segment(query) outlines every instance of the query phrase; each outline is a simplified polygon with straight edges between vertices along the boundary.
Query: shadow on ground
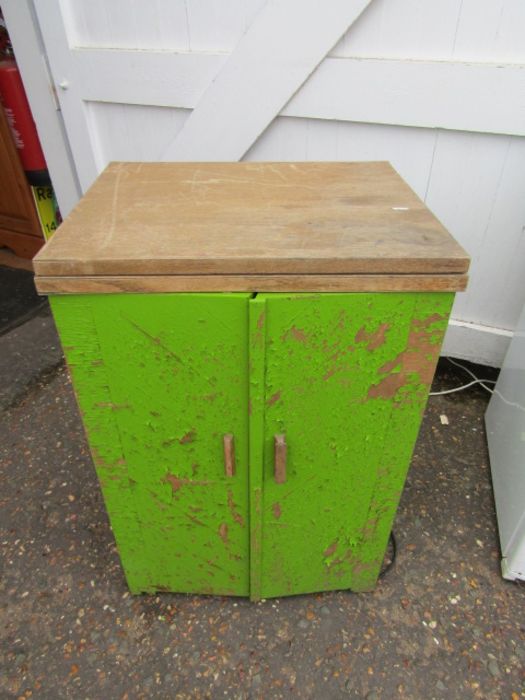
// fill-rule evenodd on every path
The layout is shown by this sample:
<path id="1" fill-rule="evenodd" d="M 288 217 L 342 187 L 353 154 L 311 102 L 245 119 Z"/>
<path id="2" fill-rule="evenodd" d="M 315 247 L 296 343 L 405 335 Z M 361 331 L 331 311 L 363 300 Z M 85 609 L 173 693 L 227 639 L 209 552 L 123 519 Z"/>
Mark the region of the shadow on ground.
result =
<path id="1" fill-rule="evenodd" d="M 3 409 L 0 431 L 1 626 L 0 698 L 165 699 L 313 698 L 323 700 L 342 698 L 487 698 L 516 700 L 524 695 L 525 641 L 524 588 L 501 579 L 496 527 L 483 422 L 488 396 L 481 388 L 430 399 L 395 525 L 397 561 L 371 594 L 339 592 L 254 603 L 235 599 L 173 595 L 130 597 L 127 592 L 67 374 L 63 364 L 50 317 L 45 312 L 0 339 Z M 434 388 L 448 388 L 469 379 L 442 360 Z M 439 416 L 446 414 L 449 424 L 443 426 Z"/>
<path id="2" fill-rule="evenodd" d="M 0 334 L 5 332 L 25 321 L 46 304 L 46 300 L 39 296 L 35 289 L 33 273 L 27 270 L 15 269 L 0 264 Z"/>

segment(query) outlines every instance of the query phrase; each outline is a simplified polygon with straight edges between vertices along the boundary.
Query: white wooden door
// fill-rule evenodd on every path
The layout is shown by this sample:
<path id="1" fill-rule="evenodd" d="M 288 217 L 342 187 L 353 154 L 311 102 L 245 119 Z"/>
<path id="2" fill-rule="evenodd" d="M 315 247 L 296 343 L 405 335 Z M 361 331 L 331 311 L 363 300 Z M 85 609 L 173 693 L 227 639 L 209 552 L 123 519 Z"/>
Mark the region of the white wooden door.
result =
<path id="1" fill-rule="evenodd" d="M 458 295 L 444 352 L 499 365 L 525 298 L 522 279 L 525 268 L 525 45 L 522 39 L 525 22 L 525 3 L 519 0 L 282 0 L 160 0 L 2 0 L 8 23 L 15 4 L 32 4 L 43 41 L 81 189 L 85 190 L 109 160 L 389 160 L 474 258 L 468 292 Z"/>

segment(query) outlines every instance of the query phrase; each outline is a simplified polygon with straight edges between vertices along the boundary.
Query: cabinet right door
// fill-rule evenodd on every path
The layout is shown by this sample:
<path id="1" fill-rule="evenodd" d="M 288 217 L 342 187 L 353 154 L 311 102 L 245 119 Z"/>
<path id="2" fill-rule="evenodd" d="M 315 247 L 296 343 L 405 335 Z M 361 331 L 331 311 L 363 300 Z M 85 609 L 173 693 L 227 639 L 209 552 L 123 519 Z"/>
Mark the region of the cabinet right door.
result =
<path id="1" fill-rule="evenodd" d="M 251 594 L 253 599 L 337 589 L 367 590 L 373 587 L 379 573 L 428 394 L 453 299 L 450 293 L 389 293 L 325 294 L 262 294 L 251 300 L 251 478 Z"/>

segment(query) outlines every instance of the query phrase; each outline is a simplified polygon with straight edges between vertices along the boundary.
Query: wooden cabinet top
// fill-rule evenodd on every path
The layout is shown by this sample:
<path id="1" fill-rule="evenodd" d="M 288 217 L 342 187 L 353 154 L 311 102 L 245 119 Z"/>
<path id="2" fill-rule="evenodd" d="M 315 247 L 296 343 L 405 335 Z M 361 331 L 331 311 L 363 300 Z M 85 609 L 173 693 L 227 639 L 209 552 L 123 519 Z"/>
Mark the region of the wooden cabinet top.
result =
<path id="1" fill-rule="evenodd" d="M 274 291 L 324 288 L 321 283 L 312 286 L 314 278 L 325 279 L 329 289 L 349 289 L 355 292 L 360 280 L 377 279 L 379 286 L 405 289 L 412 278 L 416 289 L 463 289 L 469 262 L 467 254 L 387 162 L 353 163 L 245 163 L 112 163 L 103 172 L 34 261 L 39 291 L 77 291 L 78 285 L 87 292 L 87 281 L 100 291 L 155 289 L 199 289 L 253 289 L 259 280 L 261 291 Z"/>

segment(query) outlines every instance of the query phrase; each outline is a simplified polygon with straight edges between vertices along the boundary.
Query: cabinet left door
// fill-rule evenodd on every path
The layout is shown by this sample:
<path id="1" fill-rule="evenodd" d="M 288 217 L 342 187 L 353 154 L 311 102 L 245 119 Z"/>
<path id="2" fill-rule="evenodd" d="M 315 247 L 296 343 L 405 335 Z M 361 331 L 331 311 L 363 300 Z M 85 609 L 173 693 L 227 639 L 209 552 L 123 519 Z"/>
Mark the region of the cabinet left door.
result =
<path id="1" fill-rule="evenodd" d="M 128 584 L 132 592 L 172 591 L 237 595 L 249 595 L 248 473 L 248 294 L 110 294 L 52 297 L 51 304 L 71 374 L 84 425 Z M 230 477 L 225 469 L 224 436 L 233 435 L 235 469 Z"/>

